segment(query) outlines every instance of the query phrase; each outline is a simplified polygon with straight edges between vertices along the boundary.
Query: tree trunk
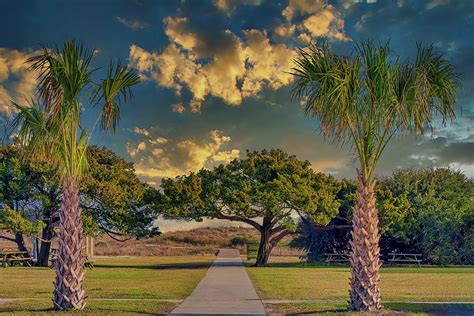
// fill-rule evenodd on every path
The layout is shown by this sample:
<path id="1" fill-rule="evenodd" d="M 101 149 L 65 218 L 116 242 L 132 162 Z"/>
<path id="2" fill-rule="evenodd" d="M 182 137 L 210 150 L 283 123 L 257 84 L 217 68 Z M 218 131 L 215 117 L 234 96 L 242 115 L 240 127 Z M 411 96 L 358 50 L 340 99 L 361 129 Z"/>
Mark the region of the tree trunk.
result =
<path id="1" fill-rule="evenodd" d="M 64 180 L 63 199 L 61 204 L 60 219 L 60 224 L 58 238 L 58 254 L 56 266 L 56 276 L 53 302 L 55 310 L 78 309 L 83 309 L 86 304 L 85 300 L 84 279 L 85 274 L 84 263 L 84 258 L 82 252 L 84 242 L 81 215 L 78 200 L 78 190 L 76 182 L 73 178 L 68 177 Z"/>
<path id="2" fill-rule="evenodd" d="M 31 257 L 29 252 L 25 244 L 24 238 L 22 233 L 16 233 L 15 236 L 15 242 L 17 243 L 18 249 L 19 251 L 26 252 L 25 256 L 27 257 Z"/>
<path id="3" fill-rule="evenodd" d="M 379 241 L 380 235 L 378 228 L 378 219 L 377 210 L 375 205 L 376 199 L 374 191 L 375 181 L 368 183 L 358 174 L 359 185 L 356 195 L 356 203 L 353 209 L 352 229 L 351 252 L 350 258 L 352 269 L 350 283 L 351 287 L 350 294 L 351 301 L 350 302 L 351 308 L 356 311 L 373 311 L 382 308 L 379 284 L 380 280 L 380 271 L 381 263 L 379 259 L 380 253 Z"/>
<path id="4" fill-rule="evenodd" d="M 46 226 L 43 228 L 42 233 L 40 249 L 36 265 L 44 267 L 48 266 L 49 259 L 51 247 L 51 240 L 53 237 L 53 224 L 52 219 L 49 219 L 45 221 Z"/>
<path id="5" fill-rule="evenodd" d="M 262 227 L 261 232 L 260 244 L 259 247 L 256 261 L 255 266 L 266 266 L 271 253 L 271 251 L 273 247 L 270 242 L 271 235 L 270 230 L 270 228 L 268 228 Z"/>

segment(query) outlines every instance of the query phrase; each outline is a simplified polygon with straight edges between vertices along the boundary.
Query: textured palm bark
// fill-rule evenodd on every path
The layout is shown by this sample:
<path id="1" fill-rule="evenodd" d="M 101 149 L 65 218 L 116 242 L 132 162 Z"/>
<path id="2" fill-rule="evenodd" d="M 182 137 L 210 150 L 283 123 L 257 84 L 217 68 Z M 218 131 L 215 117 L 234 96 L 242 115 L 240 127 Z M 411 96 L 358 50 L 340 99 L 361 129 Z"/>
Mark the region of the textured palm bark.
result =
<path id="1" fill-rule="evenodd" d="M 380 290 L 379 286 L 380 280 L 380 249 L 379 245 L 380 235 L 378 228 L 378 217 L 377 210 L 375 205 L 376 199 L 374 191 L 375 181 L 365 183 L 358 173 L 359 186 L 356 195 L 356 204 L 353 210 L 353 224 L 350 259 L 352 268 L 350 283 L 351 287 L 350 292 L 350 304 L 352 309 L 358 311 L 373 311 L 382 308 Z"/>
<path id="2" fill-rule="evenodd" d="M 80 208 L 79 207 L 77 184 L 73 178 L 65 178 L 64 185 L 63 200 L 61 205 L 60 220 L 60 227 L 58 237 L 58 255 L 56 265 L 56 276 L 53 302 L 55 309 L 59 310 L 74 309 L 83 309 L 86 303 L 85 301 L 84 278 L 85 274 L 84 263 L 84 257 L 82 253 L 84 242 Z"/>

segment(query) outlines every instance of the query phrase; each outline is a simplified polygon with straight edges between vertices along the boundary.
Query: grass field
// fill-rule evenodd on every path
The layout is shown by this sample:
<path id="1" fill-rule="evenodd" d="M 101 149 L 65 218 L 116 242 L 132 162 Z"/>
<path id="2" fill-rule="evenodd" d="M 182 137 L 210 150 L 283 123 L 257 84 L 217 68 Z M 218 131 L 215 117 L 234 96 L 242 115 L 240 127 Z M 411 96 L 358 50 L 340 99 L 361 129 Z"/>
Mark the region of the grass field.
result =
<path id="1" fill-rule="evenodd" d="M 162 300 L 177 300 L 186 298 L 205 274 L 209 265 L 215 259 L 211 256 L 180 256 L 176 257 L 139 257 L 104 259 L 95 259 L 95 268 L 86 272 L 86 292 L 89 298 L 85 313 L 90 314 L 150 314 L 165 313 L 171 310 L 176 303 Z M 38 268 L 10 267 L 5 269 L 0 268 L 0 298 L 15 298 L 16 300 L 0 305 L 0 312 L 11 312 L 27 314 L 32 311 L 47 313 L 52 305 L 51 301 L 53 286 L 54 270 L 47 268 Z"/>
<path id="2" fill-rule="evenodd" d="M 205 274 L 210 263 L 214 260 L 214 256 L 178 256 L 176 257 L 135 257 L 95 259 L 95 269 L 87 270 L 86 281 L 88 304 L 84 311 L 73 313 L 92 315 L 139 315 L 162 314 L 170 311 L 182 299 L 186 298 Z M 266 304 L 267 311 L 271 314 L 295 314 L 300 313 L 311 314 L 347 312 L 349 267 L 306 266 L 286 258 L 273 258 L 269 267 L 259 268 L 247 267 L 248 272 L 258 293 L 263 300 L 325 300 L 333 302 L 309 302 L 277 304 Z M 382 285 L 383 297 L 387 310 L 418 313 L 435 312 L 441 313 L 474 314 L 473 304 L 453 304 L 449 302 L 474 302 L 474 268 L 404 267 L 390 267 L 382 269 Z M 11 267 L 4 269 L 0 268 L 0 299 L 16 299 L 9 302 L 0 304 L 0 313 L 12 313 L 16 315 L 28 315 L 35 311 L 35 315 L 51 314 L 54 270 L 47 268 L 38 268 Z M 406 302 L 434 302 L 446 302 L 446 304 L 415 304 Z"/>
<path id="3" fill-rule="evenodd" d="M 247 267 L 247 271 L 260 297 L 265 300 L 317 300 L 340 301 L 336 302 L 320 303 L 316 302 L 284 304 L 270 304 L 266 306 L 269 310 L 283 313 L 322 313 L 347 311 L 347 303 L 350 271 L 348 267 L 306 266 L 296 262 L 272 262 L 269 267 L 259 268 Z M 406 302 L 474 302 L 474 267 L 421 267 L 387 267 L 382 269 L 381 284 L 383 300 L 387 309 L 420 312 L 446 311 L 459 309 L 473 311 L 474 304 L 407 304 Z"/>

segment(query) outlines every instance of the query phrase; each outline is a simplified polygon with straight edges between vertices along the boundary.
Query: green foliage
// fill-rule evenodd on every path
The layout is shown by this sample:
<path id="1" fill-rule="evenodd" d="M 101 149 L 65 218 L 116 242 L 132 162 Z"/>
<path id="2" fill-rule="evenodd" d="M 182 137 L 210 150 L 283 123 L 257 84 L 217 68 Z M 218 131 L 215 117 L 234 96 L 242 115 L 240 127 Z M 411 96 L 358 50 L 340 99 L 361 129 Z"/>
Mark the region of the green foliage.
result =
<path id="1" fill-rule="evenodd" d="M 99 231 L 99 225 L 97 221 L 95 220 L 94 216 L 82 213 L 81 215 L 83 226 L 84 235 L 92 237 L 98 236 L 97 235 Z"/>
<path id="2" fill-rule="evenodd" d="M 395 172 L 393 176 L 380 182 L 381 187 L 392 192 L 394 198 L 403 200 L 409 205 L 404 212 L 393 213 L 390 209 L 381 208 L 381 217 L 384 222 L 388 221 L 395 224 L 386 231 L 390 234 L 390 241 L 411 247 L 411 249 L 421 251 L 429 261 L 442 264 L 474 263 L 474 230 L 473 226 L 474 212 L 474 182 L 460 172 L 448 169 L 440 168 L 439 169 L 417 170 L 407 170 Z"/>
<path id="3" fill-rule="evenodd" d="M 43 222 L 37 220 L 33 222 L 29 220 L 16 211 L 7 206 L 0 207 L 0 231 L 7 231 L 14 234 L 19 233 L 29 236 L 39 236 L 44 226 Z"/>
<path id="4" fill-rule="evenodd" d="M 310 168 L 309 162 L 298 160 L 295 156 L 289 155 L 280 150 L 263 151 L 259 152 L 247 152 L 247 159 L 237 159 L 225 165 L 221 165 L 211 170 L 202 169 L 196 174 L 163 180 L 162 187 L 164 192 L 162 209 L 164 214 L 193 219 L 201 219 L 205 217 L 244 221 L 261 217 L 270 217 L 276 220 L 281 226 L 291 231 L 296 231 L 295 214 L 307 214 L 319 223 L 323 225 L 328 223 L 338 210 L 339 204 L 335 197 L 338 187 L 337 181 L 331 177 L 316 173 Z"/>
<path id="5" fill-rule="evenodd" d="M 413 253 L 421 253 L 427 262 L 438 264 L 474 264 L 474 212 L 473 181 L 461 173 L 450 169 L 439 168 L 437 169 L 411 170 L 402 170 L 395 172 L 392 176 L 379 179 L 378 186 L 376 190 L 381 232 L 382 232 L 381 247 L 382 255 L 392 252 Z M 348 250 L 348 242 L 350 238 L 349 229 L 344 228 L 324 231 L 319 231 L 312 225 L 308 227 L 303 227 L 303 236 L 296 240 L 293 244 L 310 248 L 312 253 L 340 252 Z M 337 195 L 338 199 L 341 203 L 338 216 L 331 220 L 331 225 L 350 225 L 352 212 L 350 207 L 353 203 L 353 195 L 356 189 L 356 183 L 348 180 L 342 180 L 341 189 Z"/>
<path id="6" fill-rule="evenodd" d="M 147 236 L 155 232 L 153 225 L 155 217 L 151 208 L 152 203 L 148 200 L 148 196 L 155 190 L 147 184 L 140 181 L 135 173 L 133 163 L 127 162 L 111 151 L 104 148 L 93 146 L 88 148 L 87 157 L 89 164 L 89 174 L 83 178 L 81 186 L 81 204 L 84 214 L 93 218 L 93 222 L 98 224 L 101 229 L 109 230 L 122 235 L 127 235 L 140 237 Z"/>
<path id="7" fill-rule="evenodd" d="M 109 230 L 115 233 L 123 235 L 141 237 L 156 233 L 153 223 L 155 218 L 151 211 L 151 204 L 150 198 L 156 190 L 139 180 L 134 171 L 133 163 L 129 163 L 107 149 L 90 146 L 87 152 L 87 158 L 89 162 L 89 173 L 83 177 L 80 188 L 80 203 L 83 210 L 82 214 L 84 229 L 87 235 L 96 235 L 99 230 Z M 57 223 L 61 197 L 61 186 L 55 170 L 55 165 L 49 161 L 33 157 L 25 156 L 21 147 L 11 145 L 0 147 L 0 202 L 11 206 L 16 205 L 19 213 L 29 215 L 28 218 L 42 220 L 46 223 Z"/>
<path id="8" fill-rule="evenodd" d="M 456 91 L 460 84 L 454 65 L 448 62 L 445 57 L 434 49 L 433 45 L 426 47 L 418 46 L 417 55 L 413 62 L 398 58 L 392 54 L 388 44 L 377 46 L 372 41 L 364 41 L 354 47 L 354 51 L 349 56 L 339 56 L 332 52 L 327 45 L 320 47 L 314 45 L 308 48 L 301 49 L 293 70 L 296 79 L 293 88 L 293 98 L 304 101 L 307 115 L 317 117 L 320 122 L 323 133 L 337 141 L 344 142 L 350 139 L 357 151 L 361 166 L 361 173 L 364 180 L 369 180 L 386 145 L 397 132 L 405 131 L 423 134 L 426 127 L 433 131 L 434 114 L 439 114 L 444 122 L 455 116 L 454 109 L 456 98 Z"/>
<path id="9" fill-rule="evenodd" d="M 243 236 L 233 236 L 235 237 L 231 238 L 230 243 L 231 246 L 240 246 L 244 245 L 249 241 L 247 237 Z"/>

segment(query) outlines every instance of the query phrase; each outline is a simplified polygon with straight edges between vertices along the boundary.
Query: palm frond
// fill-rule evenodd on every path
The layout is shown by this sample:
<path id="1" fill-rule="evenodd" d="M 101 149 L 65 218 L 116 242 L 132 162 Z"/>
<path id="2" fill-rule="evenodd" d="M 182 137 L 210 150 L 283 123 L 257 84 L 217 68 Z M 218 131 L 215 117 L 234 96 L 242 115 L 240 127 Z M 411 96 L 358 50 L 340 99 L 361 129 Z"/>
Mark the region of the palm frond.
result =
<path id="1" fill-rule="evenodd" d="M 427 47 L 418 46 L 418 52 L 414 63 L 407 60 L 402 62 L 391 54 L 388 42 L 377 46 L 371 41 L 365 41 L 356 45 L 352 54 L 347 56 L 340 56 L 331 52 L 327 46 L 317 47 L 313 45 L 308 48 L 300 49 L 298 57 L 294 61 L 293 75 L 296 77 L 292 87 L 292 99 L 304 102 L 306 114 L 319 119 L 323 133 L 334 140 L 342 142 L 352 139 L 359 156 L 364 176 L 369 179 L 381 154 L 389 141 L 398 131 L 408 131 L 423 135 L 425 128 L 434 129 L 434 115 L 440 115 L 444 125 L 448 119 L 455 117 L 456 92 L 460 85 L 460 81 L 453 65 L 446 60 L 441 53 L 435 51 L 432 45 Z"/>
<path id="2" fill-rule="evenodd" d="M 114 63 L 110 61 L 106 77 L 94 91 L 93 98 L 97 104 L 102 102 L 101 119 L 101 128 L 104 130 L 110 129 L 115 133 L 116 126 L 120 118 L 120 105 L 129 101 L 133 96 L 131 88 L 140 82 L 140 79 L 137 73 L 126 65 L 122 65 L 120 61 Z"/>

